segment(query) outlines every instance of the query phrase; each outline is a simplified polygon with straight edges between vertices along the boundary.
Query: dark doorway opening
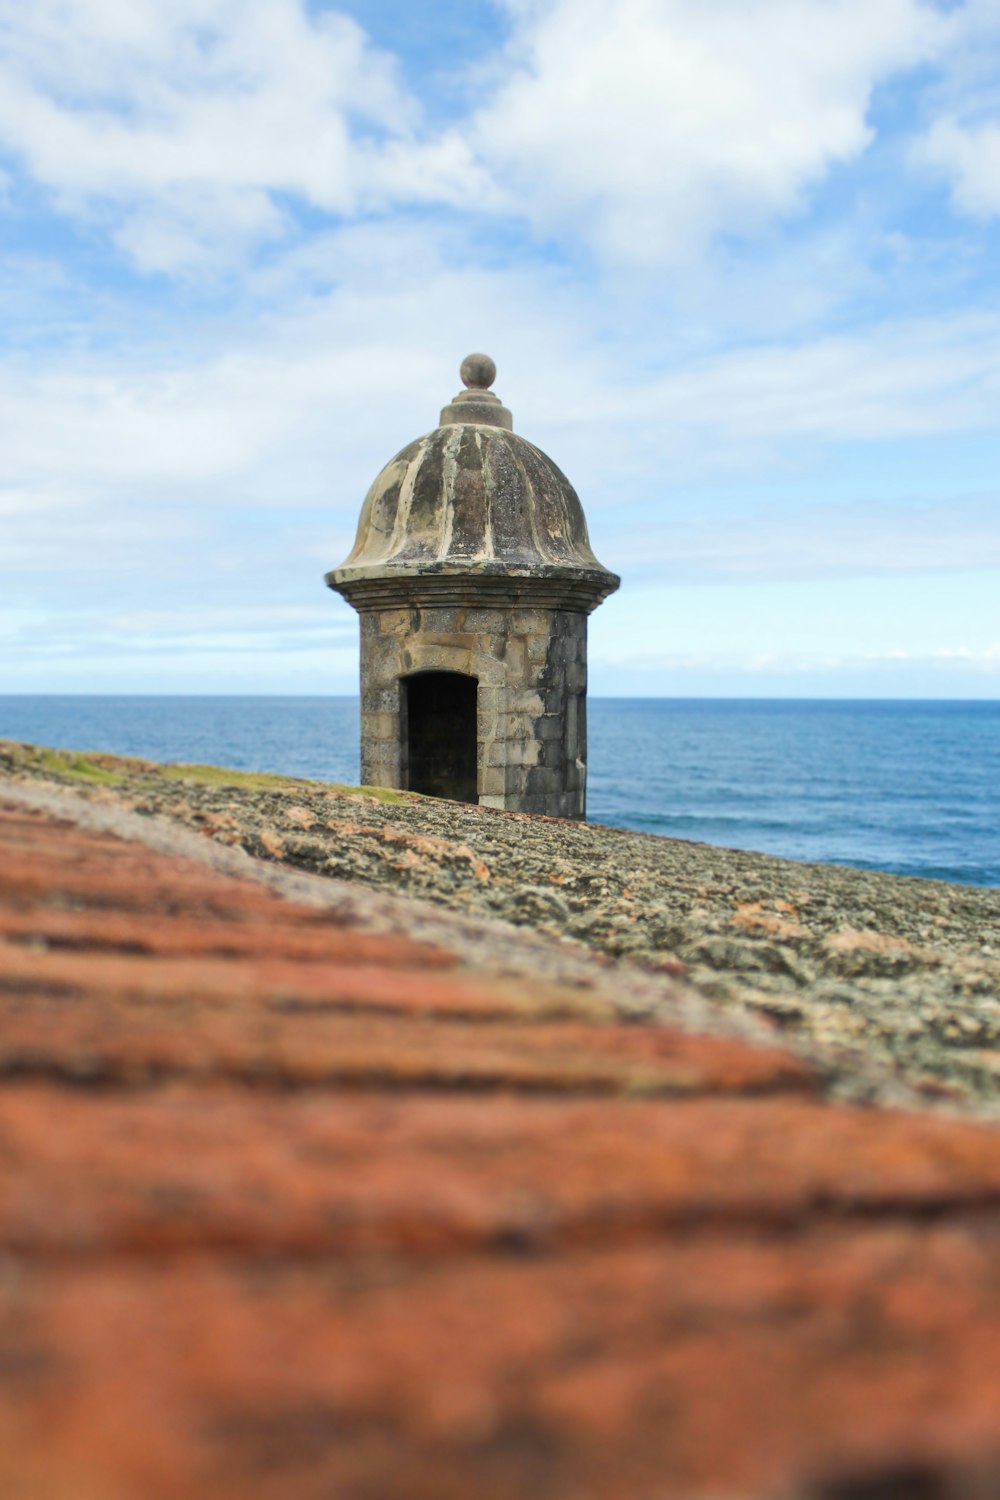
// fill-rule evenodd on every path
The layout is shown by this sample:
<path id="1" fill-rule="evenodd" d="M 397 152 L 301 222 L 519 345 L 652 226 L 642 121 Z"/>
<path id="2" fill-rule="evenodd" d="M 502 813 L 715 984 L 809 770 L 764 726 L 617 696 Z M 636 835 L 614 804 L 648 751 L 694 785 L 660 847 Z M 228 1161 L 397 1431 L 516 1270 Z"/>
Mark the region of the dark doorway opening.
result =
<path id="1" fill-rule="evenodd" d="M 463 674 L 445 671 L 419 673 L 405 680 L 408 788 L 419 793 L 473 803 L 478 801 L 477 776 L 477 679 Z"/>

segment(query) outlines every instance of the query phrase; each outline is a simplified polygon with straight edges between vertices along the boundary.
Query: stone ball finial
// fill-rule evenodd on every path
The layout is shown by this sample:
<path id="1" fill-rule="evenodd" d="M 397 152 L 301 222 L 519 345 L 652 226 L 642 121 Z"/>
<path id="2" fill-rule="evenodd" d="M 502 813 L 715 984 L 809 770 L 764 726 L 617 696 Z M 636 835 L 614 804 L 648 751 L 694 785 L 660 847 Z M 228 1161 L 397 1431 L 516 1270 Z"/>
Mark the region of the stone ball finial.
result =
<path id="1" fill-rule="evenodd" d="M 472 353 L 464 358 L 460 367 L 460 375 L 464 385 L 469 389 L 487 390 L 496 379 L 496 365 L 491 357 L 482 353 Z"/>

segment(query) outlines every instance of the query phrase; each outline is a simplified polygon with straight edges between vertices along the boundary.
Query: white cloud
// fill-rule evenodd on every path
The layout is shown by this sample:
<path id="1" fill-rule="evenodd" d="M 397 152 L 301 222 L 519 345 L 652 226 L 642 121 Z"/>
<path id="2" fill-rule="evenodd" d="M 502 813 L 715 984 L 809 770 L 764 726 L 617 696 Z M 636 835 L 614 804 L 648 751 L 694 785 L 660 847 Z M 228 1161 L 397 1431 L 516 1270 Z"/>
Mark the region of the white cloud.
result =
<path id="1" fill-rule="evenodd" d="M 245 249 L 284 238 L 296 225 L 290 203 L 346 219 L 416 203 L 528 216 L 543 233 L 576 242 L 582 236 L 626 264 L 696 258 L 713 236 L 752 232 L 798 209 L 833 166 L 857 158 L 873 139 L 866 112 L 878 82 L 936 53 L 949 31 L 929 0 L 505 0 L 512 19 L 509 48 L 492 61 L 479 92 L 493 95 L 463 122 L 431 133 L 393 58 L 373 46 L 360 26 L 335 10 L 313 12 L 299 0 L 0 0 L 0 142 L 65 213 L 100 223 L 141 270 L 177 273 L 238 264 Z"/>
<path id="2" fill-rule="evenodd" d="M 872 500 L 866 503 L 811 504 L 806 493 L 797 504 L 770 504 L 745 514 L 724 517 L 674 512 L 658 537 L 638 531 L 619 539 L 616 567 L 636 579 L 691 583 L 765 580 L 848 579 L 913 574 L 959 573 L 982 568 L 1000 569 L 1000 493 L 988 498 L 953 497 L 937 503 Z"/>
<path id="3" fill-rule="evenodd" d="M 940 648 L 933 653 L 933 661 L 946 663 L 957 662 L 971 667 L 993 672 L 1000 672 L 1000 642 L 996 642 L 982 649 L 970 648 L 966 646 Z"/>
<path id="4" fill-rule="evenodd" d="M 595 664 L 600 672 L 615 668 L 642 674 L 680 673 L 703 679 L 723 671 L 749 677 L 779 675 L 821 678 L 827 674 L 892 675 L 902 684 L 914 673 L 938 675 L 952 668 L 957 677 L 992 676 L 1000 675 L 1000 642 L 980 649 L 965 647 L 942 647 L 926 652 L 895 650 L 848 652 L 786 649 L 767 651 L 736 647 L 724 650 L 684 650 L 635 653 L 623 647 L 601 653 Z"/>
<path id="5" fill-rule="evenodd" d="M 953 116 L 946 116 L 936 121 L 923 140 L 919 155 L 926 164 L 943 172 L 951 181 L 954 204 L 961 210 L 975 217 L 990 218 L 1000 213 L 1000 122 L 988 122 L 972 125 L 963 125 Z"/>
<path id="6" fill-rule="evenodd" d="M 930 96 L 935 117 L 916 142 L 913 154 L 916 163 L 949 181 L 954 208 L 974 218 L 987 219 L 1000 213 L 1000 81 L 995 67 L 1000 43 L 1000 11 L 995 0 L 967 0 L 948 15 L 944 33 L 946 41 L 939 58 L 939 78 Z"/>
<path id="7" fill-rule="evenodd" d="M 312 16 L 300 0 L 36 0 L 2 0 L 0 15 L 0 139 L 69 213 L 110 216 L 120 245 L 145 269 L 184 269 L 210 259 L 231 259 L 233 246 L 276 236 L 283 230 L 282 194 L 329 213 L 348 214 L 391 200 L 452 200 L 480 182 L 467 150 L 455 136 L 424 145 L 418 140 L 419 110 L 399 80 L 393 60 L 373 47 L 357 24 L 334 11 Z"/>
<path id="8" fill-rule="evenodd" d="M 284 687 L 283 662 L 299 662 L 297 685 L 316 685 L 328 647 L 343 656 L 342 688 L 353 690 L 356 617 L 321 581 L 349 548 L 363 492 L 381 462 L 435 422 L 467 348 L 488 348 L 518 431 L 547 449 L 580 487 L 601 558 L 626 576 L 626 589 L 596 617 L 594 638 L 706 642 L 713 619 L 733 674 L 826 671 L 885 641 L 879 661 L 928 662 L 971 678 L 993 630 L 994 582 L 967 585 L 988 635 L 953 608 L 973 569 L 1000 566 L 1000 515 L 982 466 L 1000 401 L 1000 317 L 965 307 L 962 252 L 976 260 L 973 230 L 894 214 L 921 179 L 904 176 L 872 207 L 916 111 L 936 120 L 922 148 L 968 212 L 997 211 L 994 159 L 997 0 L 625 0 L 507 0 L 511 45 L 456 82 L 450 101 L 475 99 L 463 124 L 431 129 L 397 62 L 323 0 L 0 0 L 0 143 L 19 249 L 0 278 L 0 305 L 13 353 L 0 356 L 0 518 L 10 669 L 26 687 L 72 683 L 91 654 L 105 663 L 104 683 L 154 681 L 134 664 L 157 660 L 168 681 L 256 682 L 255 659 Z M 872 139 L 872 90 L 924 58 L 939 63 L 896 94 L 886 147 L 788 234 L 781 221 L 806 206 L 833 169 L 858 161 Z M 838 597 L 794 662 L 784 662 L 785 620 L 760 632 L 760 599 L 791 587 L 808 579 L 807 620 L 826 586 Z M 861 647 L 842 638 L 864 586 L 895 599 L 920 570 L 927 584 L 918 607 L 947 621 L 928 641 L 872 606 Z M 146 271 L 234 271 L 224 287 L 121 278 L 116 253 Z M 666 613 L 675 594 L 706 600 L 697 628 Z M 597 244 L 607 263 L 551 254 L 550 236 L 571 250 Z M 613 624 L 626 596 L 644 599 L 627 629 Z M 35 669 L 55 657 L 69 663 L 63 677 Z M 79 235 L 54 225 L 45 208 L 70 217 Z M 760 499 L 773 477 L 783 499 Z M 787 499 L 801 476 L 803 505 Z"/>
<path id="9" fill-rule="evenodd" d="M 652 318 L 630 369 L 627 349 L 600 365 L 575 370 L 570 394 L 564 379 L 553 383 L 548 362 L 535 371 L 520 407 L 531 414 L 533 438 L 553 453 L 577 482 L 597 520 L 604 504 L 617 508 L 646 497 L 652 501 L 682 485 L 718 477 L 737 484 L 799 469 L 806 455 L 806 483 L 827 450 L 842 444 L 917 441 L 937 436 L 995 432 L 1000 398 L 1000 316 L 974 312 L 871 324 L 853 333 L 798 341 L 777 339 L 703 355 L 671 351 L 672 330 Z M 657 341 L 673 357 L 667 369 L 655 367 Z M 881 495 L 900 495 L 900 484 L 879 479 Z"/>
<path id="10" fill-rule="evenodd" d="M 732 351 L 666 377 L 651 392 L 669 421 L 709 423 L 723 428 L 733 437 L 818 437 L 832 440 L 881 439 L 979 428 L 992 431 L 1000 394 L 1000 316 L 970 313 L 874 325 L 852 335 L 822 337 L 798 346 L 784 344 Z"/>
<path id="11" fill-rule="evenodd" d="M 613 257 L 639 262 L 697 254 L 713 234 L 745 231 L 801 207 L 806 191 L 834 166 L 860 155 L 873 137 L 865 115 L 877 82 L 932 55 L 943 37 L 941 16 L 918 0 L 711 0 L 710 4 L 662 0 L 507 0 L 517 24 L 511 50 L 516 69 L 475 124 L 479 150 L 506 186 L 513 207 L 522 207 L 549 233 L 587 234 Z"/>
<path id="12" fill-rule="evenodd" d="M 545 447 L 577 483 L 597 532 L 613 532 L 619 561 L 667 558 L 671 564 L 737 577 L 742 567 L 842 571 L 859 536 L 878 567 L 958 566 L 994 552 L 996 517 L 970 509 L 950 525 L 946 502 L 911 516 L 882 508 L 866 517 L 855 508 L 788 515 L 766 513 L 746 529 L 701 527 L 661 504 L 680 485 L 717 477 L 782 475 L 805 463 L 804 485 L 817 464 L 817 445 L 993 430 L 1000 397 L 1000 318 L 970 314 L 875 326 L 851 336 L 748 346 L 705 357 L 673 349 L 669 368 L 662 368 L 663 327 L 650 319 L 639 359 L 635 342 L 595 349 L 579 312 L 579 290 L 556 273 L 460 268 L 425 236 L 412 239 L 389 224 L 329 237 L 322 250 L 339 283 L 330 293 L 292 301 L 285 313 L 226 335 L 219 354 L 211 329 L 189 348 L 133 345 L 110 353 L 10 358 L 0 365 L 0 434 L 4 455 L 0 510 L 5 519 L 5 556 L 18 569 L 120 574 L 128 559 L 155 547 L 161 561 L 185 574 L 195 535 L 221 558 L 250 545 L 263 560 L 259 516 L 312 576 L 348 549 L 364 489 L 397 448 L 430 428 L 457 386 L 457 360 L 468 348 L 486 346 L 500 364 L 499 391 L 514 411 L 516 430 Z M 889 496 L 906 496 L 906 480 L 895 480 Z"/>
<path id="13" fill-rule="evenodd" d="M 737 497 L 747 476 L 779 475 L 788 494 L 790 446 L 807 492 L 820 453 L 842 441 L 993 429 L 1000 390 L 1000 319 L 977 313 L 884 324 L 835 338 L 757 343 L 710 355 L 692 353 L 669 319 L 654 317 L 613 344 L 596 342 L 579 281 L 551 266 L 483 267 L 456 233 L 382 221 L 319 237 L 299 253 L 309 266 L 300 280 L 291 264 L 274 273 L 274 309 L 265 317 L 171 332 L 145 327 L 101 350 L 41 347 L 0 361 L 4 598 L 18 608 L 49 600 L 53 628 L 21 632 L 16 681 L 32 683 L 28 661 L 120 655 L 124 682 L 133 656 L 164 659 L 158 640 L 199 679 L 208 662 L 255 652 L 273 664 L 356 635 L 354 613 L 323 588 L 322 573 L 347 555 L 366 485 L 394 450 L 431 427 L 457 386 L 457 360 L 467 349 L 484 346 L 498 359 L 498 390 L 514 411 L 516 429 L 551 452 L 581 490 L 602 561 L 625 574 L 630 594 L 652 575 L 669 584 L 754 579 L 831 578 L 984 565 L 998 559 L 996 502 L 931 504 L 768 508 L 733 517 L 718 498 L 676 503 L 678 483 L 726 474 Z M 906 495 L 906 482 L 881 470 L 862 493 Z M 316 625 L 275 614 L 305 601 Z M 322 294 L 301 292 L 324 269 L 332 286 Z M 339 685 L 352 691 L 353 661 Z"/>

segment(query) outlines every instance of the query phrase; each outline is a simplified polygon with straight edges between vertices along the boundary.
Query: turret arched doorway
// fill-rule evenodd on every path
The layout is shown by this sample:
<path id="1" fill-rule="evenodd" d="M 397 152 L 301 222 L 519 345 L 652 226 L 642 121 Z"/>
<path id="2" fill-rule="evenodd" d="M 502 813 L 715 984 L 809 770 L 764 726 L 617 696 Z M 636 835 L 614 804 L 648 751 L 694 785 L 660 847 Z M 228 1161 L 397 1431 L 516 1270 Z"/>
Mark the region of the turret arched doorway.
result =
<path id="1" fill-rule="evenodd" d="M 421 793 L 471 803 L 478 802 L 477 769 L 477 678 L 455 671 L 425 671 L 414 674 L 402 680 L 405 708 L 401 718 L 403 728 L 407 789 Z"/>

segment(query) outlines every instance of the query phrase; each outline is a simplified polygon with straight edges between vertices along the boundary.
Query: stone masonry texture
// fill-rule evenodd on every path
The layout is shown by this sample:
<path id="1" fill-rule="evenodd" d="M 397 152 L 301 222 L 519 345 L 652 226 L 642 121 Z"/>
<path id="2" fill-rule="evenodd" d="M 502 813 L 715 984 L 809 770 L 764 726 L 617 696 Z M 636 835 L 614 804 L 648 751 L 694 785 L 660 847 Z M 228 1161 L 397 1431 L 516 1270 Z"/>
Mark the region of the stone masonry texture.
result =
<path id="1" fill-rule="evenodd" d="M 396 789 L 408 786 L 401 683 L 412 674 L 430 670 L 462 673 L 477 680 L 477 763 L 479 805 L 578 819 L 585 814 L 586 698 L 586 614 L 539 607 L 415 607 L 366 612 L 362 617 L 361 650 L 362 706 L 362 783 Z"/>
<path id="2" fill-rule="evenodd" d="M 1000 1138 L 992 1125 L 923 1112 L 861 1108 L 832 1101 L 824 1074 L 780 1046 L 686 1029 L 603 1005 L 602 974 L 627 991 L 630 970 L 596 965 L 592 992 L 475 966 L 442 913 L 435 942 L 360 928 L 348 904 L 304 904 L 220 869 L 207 858 L 170 854 L 93 829 L 18 801 L 0 782 L 0 1487 L 4 1500 L 645 1500 L 722 1496 L 753 1500 L 995 1500 L 1000 1491 Z"/>

